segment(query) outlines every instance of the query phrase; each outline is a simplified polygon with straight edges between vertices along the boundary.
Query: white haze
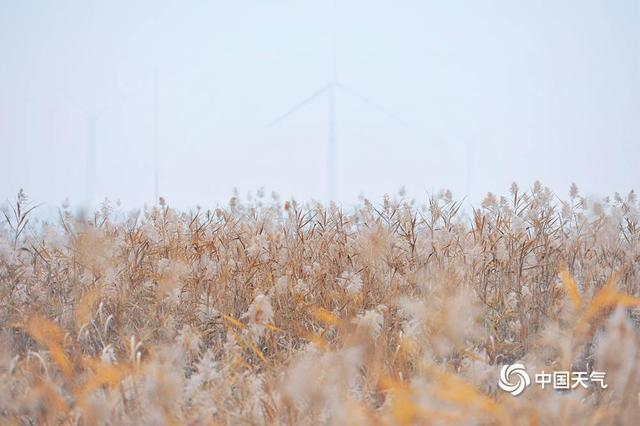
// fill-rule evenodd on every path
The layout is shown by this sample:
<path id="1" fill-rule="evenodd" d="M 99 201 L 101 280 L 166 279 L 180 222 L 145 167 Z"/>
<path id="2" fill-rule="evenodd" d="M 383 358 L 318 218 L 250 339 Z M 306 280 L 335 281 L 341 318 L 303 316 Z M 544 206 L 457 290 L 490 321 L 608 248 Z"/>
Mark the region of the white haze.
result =
<path id="1" fill-rule="evenodd" d="M 13 198 L 20 187 L 35 201 L 57 207 L 67 196 L 76 206 L 86 201 L 87 113 L 107 108 L 97 121 L 97 164 L 94 202 L 106 196 L 133 208 L 153 201 L 153 75 L 158 76 L 160 194 L 176 206 L 214 205 L 225 202 L 237 187 L 242 195 L 260 188 L 301 199 L 325 198 L 328 101 L 324 96 L 271 129 L 265 125 L 329 81 L 331 73 L 331 33 L 335 26 L 338 80 L 402 119 L 402 124 L 359 100 L 340 94 L 337 98 L 337 199 L 350 204 L 362 193 L 375 199 L 404 185 L 411 196 L 423 197 L 426 193 L 448 187 L 457 195 L 478 199 L 486 191 L 505 192 L 514 179 L 527 188 L 536 179 L 564 194 L 573 180 L 587 193 L 601 195 L 637 188 L 640 132 L 640 3 L 636 1 L 357 1 L 339 2 L 334 15 L 330 2 L 286 1 L 134 1 L 4 1 L 0 2 L 0 201 Z"/>

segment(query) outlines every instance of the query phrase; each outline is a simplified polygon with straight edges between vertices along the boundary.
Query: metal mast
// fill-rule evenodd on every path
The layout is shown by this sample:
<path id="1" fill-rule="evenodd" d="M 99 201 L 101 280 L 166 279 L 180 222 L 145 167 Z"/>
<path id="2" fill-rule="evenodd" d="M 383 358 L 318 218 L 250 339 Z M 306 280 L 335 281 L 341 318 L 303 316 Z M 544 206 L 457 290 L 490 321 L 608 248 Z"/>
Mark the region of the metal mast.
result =
<path id="1" fill-rule="evenodd" d="M 86 185 L 86 201 L 87 207 L 91 206 L 93 202 L 93 198 L 95 190 L 96 176 L 96 155 L 97 133 L 97 126 L 98 114 L 89 114 L 87 116 L 88 146 L 87 153 Z"/>
<path id="2" fill-rule="evenodd" d="M 154 71 L 153 88 L 153 157 L 154 179 L 154 204 L 158 203 L 159 198 L 158 187 L 159 183 L 158 160 L 158 88 L 158 75 L 157 70 Z"/>
<path id="3" fill-rule="evenodd" d="M 329 112 L 329 121 L 327 155 L 327 194 L 329 202 L 334 200 L 336 195 L 336 115 L 335 92 L 338 85 L 337 75 L 336 52 L 335 19 L 334 20 L 334 26 L 332 34 L 331 47 L 332 73 L 328 88 Z"/>

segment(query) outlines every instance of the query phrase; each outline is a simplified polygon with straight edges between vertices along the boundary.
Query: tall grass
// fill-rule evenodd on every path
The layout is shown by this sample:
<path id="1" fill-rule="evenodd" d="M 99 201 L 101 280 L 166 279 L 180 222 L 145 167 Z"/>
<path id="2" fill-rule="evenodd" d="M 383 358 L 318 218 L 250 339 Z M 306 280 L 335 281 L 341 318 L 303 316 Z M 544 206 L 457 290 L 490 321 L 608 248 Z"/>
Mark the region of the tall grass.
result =
<path id="1" fill-rule="evenodd" d="M 91 217 L 78 218 L 62 207 L 58 223 L 35 228 L 27 225 L 30 204 L 22 192 L 0 227 L 0 424 L 566 424 L 585 423 L 635 424 L 640 412 L 640 387 L 638 327 L 640 236 L 640 210 L 634 193 L 597 202 L 582 198 L 574 186 L 565 200 L 537 183 L 525 193 L 514 184 L 508 196 L 487 195 L 481 206 L 465 216 L 449 192 L 430 197 L 424 205 L 397 195 L 376 203 L 366 200 L 349 212 L 338 207 L 259 198 L 247 203 L 233 197 L 226 208 L 180 212 L 164 204 L 116 219 L 108 203 Z M 532 386 L 517 398 L 496 388 L 501 365 L 519 361 L 532 370 L 605 370 L 609 388 L 588 387 L 561 392 Z"/>

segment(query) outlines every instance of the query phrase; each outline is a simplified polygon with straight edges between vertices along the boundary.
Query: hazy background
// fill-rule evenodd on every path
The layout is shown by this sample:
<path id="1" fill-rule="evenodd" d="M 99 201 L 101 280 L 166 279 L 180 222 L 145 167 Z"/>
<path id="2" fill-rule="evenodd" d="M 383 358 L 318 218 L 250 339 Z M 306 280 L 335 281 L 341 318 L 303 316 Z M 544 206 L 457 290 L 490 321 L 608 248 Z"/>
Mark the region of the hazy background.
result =
<path id="1" fill-rule="evenodd" d="M 87 114 L 106 108 L 97 121 L 97 164 L 94 202 L 106 196 L 134 207 L 153 200 L 153 75 L 158 76 L 160 194 L 178 206 L 211 205 L 227 201 L 235 186 L 244 194 L 262 187 L 302 199 L 326 197 L 327 97 L 321 98 L 272 129 L 264 125 L 328 82 L 331 74 L 331 33 L 335 26 L 338 80 L 402 118 L 403 125 L 356 99 L 337 95 L 337 197 L 344 202 L 355 202 L 360 192 L 374 198 L 405 185 L 411 196 L 447 187 L 474 200 L 487 191 L 506 191 L 514 179 L 527 187 L 536 179 L 565 194 L 573 180 L 587 193 L 600 194 L 637 189 L 640 127 L 640 1 L 353 1 L 339 2 L 334 14 L 331 2 L 275 1 L 0 1 L 0 201 L 12 198 L 21 186 L 33 200 L 56 206 L 67 197 L 76 205 L 86 200 Z"/>

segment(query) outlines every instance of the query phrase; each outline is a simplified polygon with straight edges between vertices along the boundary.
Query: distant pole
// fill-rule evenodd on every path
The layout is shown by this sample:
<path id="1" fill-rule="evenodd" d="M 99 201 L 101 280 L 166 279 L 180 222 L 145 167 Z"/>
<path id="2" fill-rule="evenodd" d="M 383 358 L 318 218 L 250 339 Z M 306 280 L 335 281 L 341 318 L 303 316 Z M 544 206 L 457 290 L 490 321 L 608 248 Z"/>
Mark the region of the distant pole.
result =
<path id="1" fill-rule="evenodd" d="M 154 204 L 158 203 L 159 198 L 158 187 L 159 183 L 158 168 L 158 77 L 157 70 L 154 71 L 153 88 L 153 156 L 154 178 Z"/>
<path id="2" fill-rule="evenodd" d="M 336 152 L 335 154 L 336 146 L 336 136 L 335 91 L 335 83 L 332 82 L 329 88 L 328 94 L 329 106 L 329 125 L 327 161 L 327 174 L 328 184 L 327 182 L 328 198 L 329 202 L 334 201 L 336 188 L 336 166 L 335 162 Z"/>
<path id="3" fill-rule="evenodd" d="M 471 200 L 472 192 L 472 184 L 474 176 L 473 175 L 474 156 L 473 143 L 468 141 L 467 140 L 466 149 L 467 159 L 466 182 L 466 189 L 467 195 Z"/>
<path id="4" fill-rule="evenodd" d="M 328 181 L 327 185 L 328 197 L 328 202 L 335 201 L 336 193 L 336 115 L 335 90 L 338 84 L 337 71 L 336 46 L 336 3 L 334 0 L 332 10 L 332 22 L 331 45 L 331 76 L 328 89 L 329 111 L 329 125 L 327 161 L 327 177 Z"/>
<path id="5" fill-rule="evenodd" d="M 97 128 L 99 120 L 107 113 L 129 96 L 128 94 L 110 103 L 102 105 L 102 107 L 89 110 L 83 109 L 86 115 L 87 123 L 87 150 L 86 173 L 86 198 L 85 200 L 87 209 L 91 209 L 95 194 L 97 177 L 97 137 Z"/>
<path id="6" fill-rule="evenodd" d="M 86 198 L 87 208 L 91 208 L 95 191 L 96 177 L 96 156 L 97 134 L 97 122 L 98 116 L 94 114 L 87 114 L 87 120 L 88 142 L 87 157 L 86 184 Z"/>

